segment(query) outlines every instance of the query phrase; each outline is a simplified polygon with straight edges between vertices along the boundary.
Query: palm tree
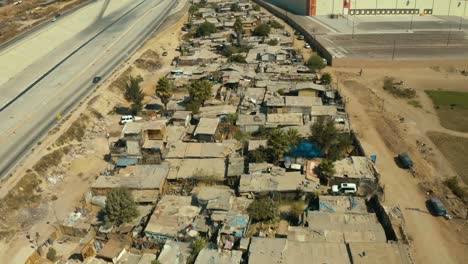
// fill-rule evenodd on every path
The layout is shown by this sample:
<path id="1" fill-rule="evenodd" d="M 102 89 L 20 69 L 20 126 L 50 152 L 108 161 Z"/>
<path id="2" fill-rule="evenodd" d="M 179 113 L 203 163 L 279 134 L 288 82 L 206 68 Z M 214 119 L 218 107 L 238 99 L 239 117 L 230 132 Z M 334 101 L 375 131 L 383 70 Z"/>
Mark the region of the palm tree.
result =
<path id="1" fill-rule="evenodd" d="M 278 129 L 273 129 L 268 135 L 268 142 L 267 140 L 268 147 L 271 151 L 274 161 L 274 163 L 277 163 L 286 152 L 290 151 L 290 147 L 287 136 L 285 134 L 282 130 Z"/>
<path id="2" fill-rule="evenodd" d="M 301 137 L 297 129 L 293 128 L 291 128 L 287 130 L 286 135 L 287 140 L 290 146 L 296 146 L 300 143 L 301 139 Z"/>

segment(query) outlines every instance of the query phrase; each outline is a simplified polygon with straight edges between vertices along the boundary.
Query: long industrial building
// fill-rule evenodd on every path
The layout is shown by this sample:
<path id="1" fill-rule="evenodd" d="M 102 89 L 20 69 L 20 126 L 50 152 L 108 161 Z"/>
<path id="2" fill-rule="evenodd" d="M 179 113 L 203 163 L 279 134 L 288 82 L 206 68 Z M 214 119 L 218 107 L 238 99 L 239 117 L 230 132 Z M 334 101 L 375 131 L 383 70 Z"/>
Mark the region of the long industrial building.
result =
<path id="1" fill-rule="evenodd" d="M 297 15 L 319 16 L 326 15 L 409 15 L 413 14 L 420 15 L 430 15 L 457 16 L 467 16 L 467 11 L 468 0 L 264 0 Z"/>

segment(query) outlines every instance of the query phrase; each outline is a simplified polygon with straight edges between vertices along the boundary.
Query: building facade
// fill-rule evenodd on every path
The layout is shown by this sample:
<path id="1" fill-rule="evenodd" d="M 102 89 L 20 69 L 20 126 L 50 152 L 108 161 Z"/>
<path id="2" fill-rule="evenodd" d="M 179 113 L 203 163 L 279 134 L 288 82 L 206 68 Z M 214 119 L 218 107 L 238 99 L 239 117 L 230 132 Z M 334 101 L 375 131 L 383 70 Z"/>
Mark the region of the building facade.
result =
<path id="1" fill-rule="evenodd" d="M 453 16 L 467 16 L 468 12 L 467 8 L 468 0 L 265 0 L 268 2 L 287 10 L 292 13 L 300 15 L 320 16 L 323 15 L 406 15 L 417 14 Z"/>

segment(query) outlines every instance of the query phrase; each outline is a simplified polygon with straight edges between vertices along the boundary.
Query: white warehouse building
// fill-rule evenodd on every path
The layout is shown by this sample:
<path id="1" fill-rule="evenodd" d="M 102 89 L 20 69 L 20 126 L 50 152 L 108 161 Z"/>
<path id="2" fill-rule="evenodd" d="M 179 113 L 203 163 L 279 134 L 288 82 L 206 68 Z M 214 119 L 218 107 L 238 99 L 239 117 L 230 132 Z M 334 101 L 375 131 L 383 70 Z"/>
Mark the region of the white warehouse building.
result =
<path id="1" fill-rule="evenodd" d="M 326 15 L 401 15 L 416 14 L 421 15 L 428 14 L 450 16 L 467 16 L 467 11 L 468 0 L 264 0 L 270 3 L 296 14 L 301 15 L 319 16 Z"/>

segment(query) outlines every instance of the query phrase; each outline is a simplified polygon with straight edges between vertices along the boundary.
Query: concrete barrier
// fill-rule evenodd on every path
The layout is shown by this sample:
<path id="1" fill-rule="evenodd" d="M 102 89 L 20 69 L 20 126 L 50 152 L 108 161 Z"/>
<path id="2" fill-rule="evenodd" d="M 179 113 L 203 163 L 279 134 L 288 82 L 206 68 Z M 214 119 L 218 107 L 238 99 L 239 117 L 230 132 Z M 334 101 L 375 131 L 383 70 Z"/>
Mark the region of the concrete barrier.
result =
<path id="1" fill-rule="evenodd" d="M 317 53 L 321 56 L 326 59 L 328 64 L 332 65 L 333 61 L 333 57 L 325 47 L 318 41 L 316 39 L 312 33 L 308 31 L 299 23 L 294 19 L 297 15 L 287 12 L 287 11 L 261 0 L 251 0 L 255 3 L 261 6 L 270 12 L 277 17 L 281 19 L 303 35 L 306 41 L 310 43 L 314 48 Z"/>

